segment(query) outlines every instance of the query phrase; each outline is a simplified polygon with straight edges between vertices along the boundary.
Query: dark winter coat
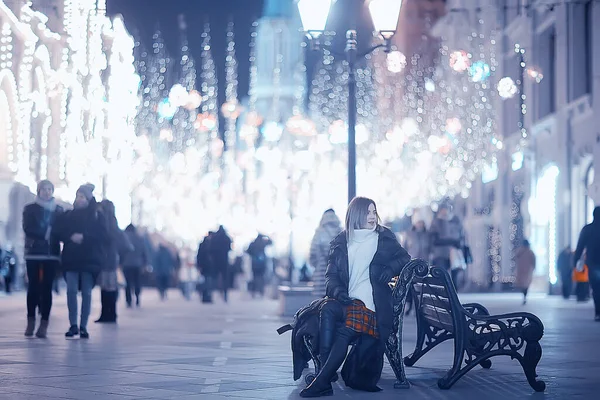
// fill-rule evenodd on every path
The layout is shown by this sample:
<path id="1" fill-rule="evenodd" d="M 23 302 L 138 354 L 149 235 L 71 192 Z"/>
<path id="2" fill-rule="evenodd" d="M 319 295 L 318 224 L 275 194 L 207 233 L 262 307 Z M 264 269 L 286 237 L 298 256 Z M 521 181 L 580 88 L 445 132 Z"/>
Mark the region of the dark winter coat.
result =
<path id="1" fill-rule="evenodd" d="M 126 252 L 120 254 L 120 264 L 123 269 L 137 268 L 140 269 L 149 264 L 148 261 L 148 253 L 144 239 L 134 231 L 126 230 L 125 235 L 134 250 Z"/>
<path id="2" fill-rule="evenodd" d="M 128 236 L 118 226 L 114 226 L 109 233 L 109 242 L 106 247 L 106 261 L 103 270 L 108 271 L 116 271 L 120 263 L 120 259 L 135 250 Z"/>
<path id="3" fill-rule="evenodd" d="M 88 272 L 97 273 L 102 269 L 106 262 L 106 247 L 110 242 L 110 238 L 106 223 L 106 219 L 98 209 L 96 201 L 92 199 L 88 207 L 83 209 L 76 209 L 68 211 L 61 215 L 56 221 L 53 232 L 57 240 L 61 241 L 64 245 L 61 258 L 62 264 L 63 271 Z M 83 242 L 78 244 L 71 241 L 71 236 L 76 233 L 83 233 Z"/>
<path id="4" fill-rule="evenodd" d="M 210 243 L 211 237 L 207 235 L 199 245 L 196 259 L 196 263 L 197 267 L 201 274 L 205 277 L 214 276 L 215 274 L 213 263 L 211 259 L 210 250 Z"/>
<path id="5" fill-rule="evenodd" d="M 377 324 L 381 345 L 379 349 L 383 358 L 384 345 L 392 331 L 393 325 L 393 306 L 392 291 L 387 282 L 381 282 L 380 278 L 384 269 L 388 269 L 395 276 L 399 275 L 406 264 L 410 261 L 411 257 L 399 243 L 394 233 L 384 226 L 377 226 L 377 231 L 379 235 L 378 242 L 378 247 L 369 268 L 370 280 L 372 284 Z M 348 295 L 349 271 L 348 254 L 346 232 L 342 231 L 332 242 L 326 275 L 326 286 L 327 296 L 337 299 L 341 293 Z"/>
<path id="6" fill-rule="evenodd" d="M 174 272 L 176 262 L 175 258 L 167 247 L 161 245 L 156 253 L 155 258 L 153 265 L 154 269 L 155 276 L 169 276 Z"/>
<path id="7" fill-rule="evenodd" d="M 52 234 L 47 240 L 46 236 L 49 228 L 53 226 L 58 216 L 64 213 L 64 209 L 57 205 L 54 211 L 49 210 L 36 203 L 26 205 L 23 211 L 23 230 L 25 234 L 25 244 L 24 249 L 25 255 L 25 259 L 35 259 L 44 260 L 53 259 L 58 260 L 60 255 L 60 243 Z"/>
<path id="8" fill-rule="evenodd" d="M 375 387 L 380 378 L 383 365 L 384 350 L 381 341 L 367 335 L 361 335 L 346 358 L 342 371 L 342 376 L 347 386 L 359 390 L 368 390 Z M 329 299 L 325 297 L 314 301 L 301 309 L 295 314 L 293 322 L 278 329 L 279 335 L 292 329 L 291 345 L 293 360 L 293 380 L 298 380 L 311 359 L 311 355 L 304 342 L 304 336 L 311 337 L 311 345 L 314 351 L 319 351 L 319 315 L 321 308 Z"/>
<path id="9" fill-rule="evenodd" d="M 232 241 L 223 228 L 220 229 L 212 235 L 209 241 L 209 253 L 216 273 L 227 273 L 229 266 L 228 254 L 231 249 Z"/>
<path id="10" fill-rule="evenodd" d="M 593 268 L 600 268 L 600 218 L 596 218 L 596 213 L 594 213 L 594 220 L 591 224 L 585 225 L 581 231 L 573 261 L 577 263 L 582 256 L 585 249 L 586 251 L 586 263 L 590 269 Z"/>
<path id="11" fill-rule="evenodd" d="M 266 272 L 267 262 L 266 252 L 265 251 L 266 247 L 272 244 L 272 241 L 268 237 L 263 235 L 259 235 L 249 246 L 246 252 L 250 255 L 252 263 L 252 269 L 254 273 L 262 274 Z"/>

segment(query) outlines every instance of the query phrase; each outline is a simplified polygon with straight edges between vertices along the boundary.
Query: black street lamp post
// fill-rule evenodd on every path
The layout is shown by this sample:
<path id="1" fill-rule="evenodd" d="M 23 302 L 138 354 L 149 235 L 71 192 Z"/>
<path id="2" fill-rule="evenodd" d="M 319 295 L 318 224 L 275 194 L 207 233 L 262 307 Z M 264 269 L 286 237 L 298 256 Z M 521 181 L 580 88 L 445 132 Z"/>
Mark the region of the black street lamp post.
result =
<path id="1" fill-rule="evenodd" d="M 356 125 L 357 121 L 356 76 L 356 62 L 379 48 L 384 48 L 385 52 L 391 52 L 391 40 L 396 31 L 402 0 L 367 0 L 377 35 L 383 39 L 383 43 L 370 47 L 365 52 L 357 53 L 357 30 L 351 29 L 346 32 L 346 45 L 344 53 L 349 66 L 348 75 L 348 203 L 356 196 Z M 333 0 L 298 0 L 298 6 L 303 25 L 312 50 L 317 51 L 324 48 L 336 55 L 341 55 L 328 46 L 320 44 L 320 37 L 325 31 L 325 26 Z"/>

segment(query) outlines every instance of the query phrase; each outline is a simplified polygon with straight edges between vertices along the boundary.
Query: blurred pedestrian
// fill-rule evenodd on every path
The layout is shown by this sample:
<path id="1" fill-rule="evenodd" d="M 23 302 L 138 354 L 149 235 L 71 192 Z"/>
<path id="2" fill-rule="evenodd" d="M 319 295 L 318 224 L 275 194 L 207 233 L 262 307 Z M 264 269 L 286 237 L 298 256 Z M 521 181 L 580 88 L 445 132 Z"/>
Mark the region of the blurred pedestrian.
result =
<path id="1" fill-rule="evenodd" d="M 117 273 L 120 257 L 120 255 L 124 255 L 135 250 L 128 237 L 119 227 L 116 217 L 114 204 L 108 200 L 103 200 L 100 204 L 101 213 L 105 218 L 105 222 L 108 232 L 109 239 L 105 247 L 106 256 L 104 265 L 100 274 L 99 284 L 101 289 L 101 314 L 96 323 L 116 323 L 117 319 L 117 310 L 118 282 Z"/>
<path id="2" fill-rule="evenodd" d="M 574 257 L 575 264 L 580 261 L 584 250 L 586 250 L 586 263 L 588 267 L 589 275 L 589 282 L 591 286 L 594 301 L 595 311 L 595 320 L 600 322 L 600 207 L 596 207 L 593 212 L 593 222 L 583 227 L 578 242 Z"/>
<path id="3" fill-rule="evenodd" d="M 210 241 L 215 232 L 210 231 L 199 245 L 196 260 L 196 265 L 204 280 L 203 284 L 201 286 L 201 298 L 203 303 L 212 303 L 212 293 L 216 272 L 211 256 L 210 247 Z"/>
<path id="4" fill-rule="evenodd" d="M 560 274 L 561 282 L 562 295 L 564 299 L 569 299 L 571 295 L 573 286 L 573 252 L 569 244 L 559 255 L 557 262 L 557 268 Z"/>
<path id="5" fill-rule="evenodd" d="M 94 185 L 88 183 L 79 187 L 77 191 L 73 209 L 61 215 L 57 220 L 54 229 L 57 238 L 63 243 L 62 264 L 67 284 L 67 299 L 70 327 L 65 336 L 70 339 L 78 335 L 82 338 L 89 338 L 87 327 L 88 320 L 91 308 L 91 293 L 97 277 L 105 264 L 106 246 L 109 241 L 109 235 L 105 217 L 101 212 L 93 195 Z M 80 321 L 78 327 L 78 307 L 77 294 L 80 290 L 82 299 Z"/>
<path id="6" fill-rule="evenodd" d="M 411 256 L 411 257 L 424 260 L 428 262 L 429 260 L 431 248 L 431 241 L 426 227 L 425 220 L 421 214 L 417 212 L 413 216 L 413 225 L 407 235 L 404 247 Z M 406 300 L 406 314 L 409 315 L 412 308 L 413 303 L 412 286 L 409 290 L 409 293 Z"/>
<path id="7" fill-rule="evenodd" d="M 342 230 L 341 224 L 340 220 L 333 209 L 328 209 L 323 214 L 319 226 L 316 230 L 311 242 L 309 258 L 309 263 L 315 269 L 312 276 L 313 286 L 313 295 L 320 297 L 325 296 L 325 276 L 330 248 L 330 243 Z"/>
<path id="8" fill-rule="evenodd" d="M 529 286 L 531 285 L 536 264 L 536 257 L 530 246 L 529 240 L 523 240 L 522 245 L 516 251 L 514 256 L 516 268 L 516 274 L 514 286 L 522 292 L 523 296 L 523 305 L 527 304 L 527 298 Z"/>
<path id="9" fill-rule="evenodd" d="M 137 228 L 131 224 L 125 228 L 125 233 L 134 250 L 121 255 L 120 263 L 126 283 L 125 289 L 126 303 L 127 307 L 131 309 L 134 293 L 136 298 L 136 306 L 140 308 L 141 284 L 141 279 L 142 271 L 149 263 L 149 257 L 146 243 L 144 238 L 139 234 Z"/>
<path id="10" fill-rule="evenodd" d="M 253 297 L 257 293 L 264 297 L 265 279 L 265 274 L 267 270 L 267 256 L 265 251 L 266 247 L 272 244 L 271 239 L 267 236 L 259 233 L 253 242 L 248 247 L 247 252 L 251 258 L 251 265 L 253 277 L 252 278 L 251 292 Z"/>
<path id="11" fill-rule="evenodd" d="M 228 286 L 230 270 L 229 259 L 229 253 L 231 250 L 232 241 L 226 232 L 223 226 L 220 226 L 211 238 L 209 245 L 209 250 L 212 262 L 219 279 L 224 301 L 227 302 L 228 298 Z"/>
<path id="12" fill-rule="evenodd" d="M 52 304 L 52 288 L 59 266 L 60 244 L 53 231 L 57 219 L 64 213 L 64 209 L 55 203 L 54 194 L 54 186 L 49 180 L 41 180 L 37 186 L 37 195 L 34 202 L 24 207 L 23 214 L 23 230 L 25 234 L 25 244 L 24 248 L 27 271 L 28 284 L 27 295 L 27 326 L 25 332 L 25 336 L 29 337 L 33 336 L 35 328 L 36 311 L 38 307 L 41 314 L 40 325 L 36 333 L 36 337 L 46 338 Z"/>
<path id="13" fill-rule="evenodd" d="M 165 244 L 161 243 L 158 248 L 153 265 L 156 284 L 161 300 L 166 300 L 167 296 L 167 291 L 170 285 L 171 276 L 172 276 L 175 269 L 175 258 L 169 249 Z"/>
<path id="14" fill-rule="evenodd" d="M 575 290 L 577 302 L 582 303 L 588 301 L 590 296 L 589 269 L 586 263 L 587 256 L 586 254 L 586 250 L 584 250 L 582 255 L 577 264 L 573 270 L 572 275 L 572 279 L 575 283 Z"/>
<path id="15" fill-rule="evenodd" d="M 443 202 L 439 207 L 438 211 L 430 227 L 430 234 L 432 258 L 433 265 L 445 269 L 451 276 L 456 287 L 458 274 L 461 272 L 458 268 L 452 268 L 453 261 L 460 262 L 460 266 L 464 264 L 464 255 L 462 251 L 464 243 L 464 233 L 462 225 L 457 215 L 453 215 L 451 205 L 447 202 Z"/>

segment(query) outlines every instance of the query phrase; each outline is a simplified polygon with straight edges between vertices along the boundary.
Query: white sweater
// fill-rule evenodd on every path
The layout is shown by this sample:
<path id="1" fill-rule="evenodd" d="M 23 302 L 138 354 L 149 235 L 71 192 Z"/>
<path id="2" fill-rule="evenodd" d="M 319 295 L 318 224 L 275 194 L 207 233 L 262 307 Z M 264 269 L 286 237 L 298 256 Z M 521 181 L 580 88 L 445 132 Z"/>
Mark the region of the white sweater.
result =
<path id="1" fill-rule="evenodd" d="M 348 245 L 349 274 L 350 278 L 349 283 L 348 294 L 350 298 L 361 300 L 369 310 L 375 311 L 372 286 L 370 281 L 369 268 L 378 247 L 378 233 L 373 229 L 362 229 L 360 230 L 354 230 Z"/>

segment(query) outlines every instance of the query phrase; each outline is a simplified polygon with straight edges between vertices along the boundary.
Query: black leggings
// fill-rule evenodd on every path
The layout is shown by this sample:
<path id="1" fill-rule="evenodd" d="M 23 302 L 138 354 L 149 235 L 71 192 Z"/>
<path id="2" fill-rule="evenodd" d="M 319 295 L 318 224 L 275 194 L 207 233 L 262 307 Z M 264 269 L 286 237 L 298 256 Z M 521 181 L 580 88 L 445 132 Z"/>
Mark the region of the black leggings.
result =
<path id="1" fill-rule="evenodd" d="M 52 289 L 58 265 L 58 261 L 40 260 L 27 260 L 27 275 L 28 279 L 27 304 L 27 314 L 28 318 L 35 318 L 36 314 L 36 308 L 39 307 L 42 320 L 48 321 L 52 304 Z"/>

